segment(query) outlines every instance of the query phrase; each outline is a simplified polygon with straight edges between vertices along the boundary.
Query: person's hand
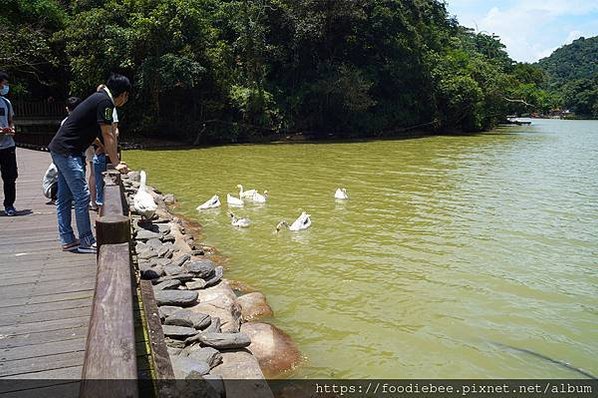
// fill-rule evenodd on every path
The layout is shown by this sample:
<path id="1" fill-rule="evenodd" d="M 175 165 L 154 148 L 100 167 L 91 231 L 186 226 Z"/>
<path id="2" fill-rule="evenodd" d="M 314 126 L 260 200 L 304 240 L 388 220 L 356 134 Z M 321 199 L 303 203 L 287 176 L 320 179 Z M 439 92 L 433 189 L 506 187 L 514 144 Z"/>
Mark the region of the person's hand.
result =
<path id="1" fill-rule="evenodd" d="M 129 170 L 127 164 L 123 162 L 121 162 L 115 166 L 115 169 L 121 173 L 121 174 L 125 174 L 129 172 Z"/>

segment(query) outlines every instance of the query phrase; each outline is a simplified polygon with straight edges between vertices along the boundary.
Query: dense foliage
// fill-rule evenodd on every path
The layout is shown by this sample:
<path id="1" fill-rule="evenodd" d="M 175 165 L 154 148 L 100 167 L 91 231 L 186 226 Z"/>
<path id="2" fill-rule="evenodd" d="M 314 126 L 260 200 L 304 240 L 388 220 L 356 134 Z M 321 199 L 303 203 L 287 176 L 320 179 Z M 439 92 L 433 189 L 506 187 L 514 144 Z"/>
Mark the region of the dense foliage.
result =
<path id="1" fill-rule="evenodd" d="M 569 108 L 580 115 L 598 118 L 598 36 L 589 39 L 581 38 L 568 45 L 562 47 L 553 52 L 550 56 L 539 61 L 538 66 L 546 73 L 548 89 L 560 97 L 560 102 L 563 107 Z"/>
<path id="2" fill-rule="evenodd" d="M 127 131 L 172 138 L 200 141 L 253 139 L 279 132 L 309 132 L 313 134 L 342 136 L 391 135 L 411 128 L 473 131 L 489 128 L 509 114 L 553 109 L 563 100 L 547 87 L 548 75 L 535 65 L 517 64 L 509 58 L 498 38 L 462 27 L 448 15 L 443 1 L 431 0 L 9 0 L 8 12 L 0 17 L 10 27 L 6 38 L 0 41 L 0 68 L 7 68 L 23 85 L 21 94 L 32 96 L 48 95 L 30 75 L 49 86 L 64 87 L 62 95 L 87 95 L 114 70 L 132 78 L 136 94 L 124 110 Z"/>

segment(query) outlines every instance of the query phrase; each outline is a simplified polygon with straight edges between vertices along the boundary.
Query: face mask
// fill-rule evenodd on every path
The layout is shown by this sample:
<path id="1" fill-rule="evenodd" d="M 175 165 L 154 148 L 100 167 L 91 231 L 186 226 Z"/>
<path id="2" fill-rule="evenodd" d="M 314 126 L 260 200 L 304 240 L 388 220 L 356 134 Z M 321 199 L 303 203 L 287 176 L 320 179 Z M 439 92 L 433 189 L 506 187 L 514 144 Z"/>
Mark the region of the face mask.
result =
<path id="1" fill-rule="evenodd" d="M 9 85 L 7 84 L 5 84 L 1 90 L 0 88 L 0 95 L 4 95 L 3 96 L 8 94 L 9 90 Z"/>

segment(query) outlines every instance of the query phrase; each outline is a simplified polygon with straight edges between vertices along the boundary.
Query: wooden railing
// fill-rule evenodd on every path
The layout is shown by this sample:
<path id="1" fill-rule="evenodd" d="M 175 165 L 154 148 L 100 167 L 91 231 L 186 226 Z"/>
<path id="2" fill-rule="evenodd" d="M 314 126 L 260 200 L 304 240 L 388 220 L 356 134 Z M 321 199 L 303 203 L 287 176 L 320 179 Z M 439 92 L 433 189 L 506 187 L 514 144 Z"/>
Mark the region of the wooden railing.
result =
<path id="1" fill-rule="evenodd" d="M 28 101 L 15 100 L 12 103 L 17 118 L 49 118 L 64 117 L 66 113 L 66 106 L 64 102 L 58 102 L 54 101 L 50 102 L 46 101 Z"/>
<path id="2" fill-rule="evenodd" d="M 166 348 L 151 284 L 147 285 L 139 284 L 133 267 L 130 246 L 131 239 L 129 209 L 120 175 L 116 170 L 105 172 L 104 205 L 96 223 L 97 243 L 98 247 L 96 284 L 91 317 L 87 339 L 80 394 L 83 398 L 94 398 L 108 395 L 112 398 L 136 398 L 138 394 L 138 386 L 135 381 L 138 377 L 137 357 L 134 324 L 134 300 L 140 297 L 144 313 L 145 324 L 141 326 L 148 331 L 145 335 L 149 336 L 150 355 L 155 379 L 174 377 Z M 106 385 L 98 380 L 111 380 L 110 391 L 106 391 Z M 141 293 L 137 295 L 138 287 Z"/>

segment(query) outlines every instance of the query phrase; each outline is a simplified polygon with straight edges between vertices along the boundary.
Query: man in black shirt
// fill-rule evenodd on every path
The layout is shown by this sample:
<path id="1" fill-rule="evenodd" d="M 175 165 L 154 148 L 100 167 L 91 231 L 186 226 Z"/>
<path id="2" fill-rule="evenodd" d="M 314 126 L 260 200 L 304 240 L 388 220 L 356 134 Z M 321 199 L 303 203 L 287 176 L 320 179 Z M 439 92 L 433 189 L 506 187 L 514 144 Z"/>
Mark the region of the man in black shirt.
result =
<path id="1" fill-rule="evenodd" d="M 58 187 L 57 212 L 59 232 L 63 250 L 95 253 L 96 247 L 92 231 L 88 208 L 90 197 L 89 189 L 85 177 L 84 151 L 88 148 L 97 137 L 102 136 L 106 152 L 113 162 L 118 161 L 117 148 L 117 141 L 112 128 L 113 109 L 124 105 L 128 100 L 131 85 L 128 79 L 121 75 L 113 74 L 109 79 L 104 90 L 92 94 L 78 106 L 74 110 L 63 124 L 51 142 L 49 146 L 53 161 L 58 169 Z M 71 224 L 71 204 L 74 200 L 75 206 L 75 211 L 79 240 L 75 238 Z M 116 169 L 123 173 L 127 171 L 126 164 L 118 163 Z"/>

